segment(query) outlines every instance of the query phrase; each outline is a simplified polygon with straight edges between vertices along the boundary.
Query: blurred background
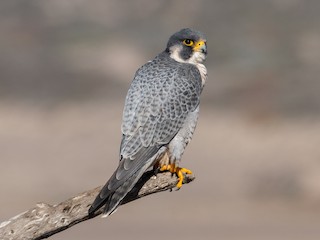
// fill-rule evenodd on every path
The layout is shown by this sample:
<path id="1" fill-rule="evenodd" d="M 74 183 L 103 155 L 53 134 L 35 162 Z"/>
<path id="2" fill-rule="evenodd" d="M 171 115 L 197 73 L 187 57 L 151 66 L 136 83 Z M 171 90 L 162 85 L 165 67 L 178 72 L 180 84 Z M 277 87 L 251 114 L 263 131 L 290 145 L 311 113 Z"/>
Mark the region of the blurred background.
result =
<path id="1" fill-rule="evenodd" d="M 209 52 L 206 64 L 209 76 L 202 97 L 201 112 L 196 133 L 183 158 L 183 166 L 193 169 L 197 180 L 178 191 L 156 194 L 124 206 L 107 220 L 98 218 L 80 224 L 54 236 L 50 239 L 164 239 L 214 239 L 227 240 L 238 239 L 308 240 L 320 238 L 320 26 L 320 2 L 316 0 L 240 0 L 160 1 L 138 0 L 134 1 L 94 0 L 88 1 L 42 0 L 16 1 L 0 1 L 0 223 L 34 206 L 37 202 L 58 203 L 79 193 L 105 183 L 117 166 L 122 112 L 125 96 L 136 69 L 163 50 L 170 35 L 184 27 L 193 27 L 207 34 Z"/>

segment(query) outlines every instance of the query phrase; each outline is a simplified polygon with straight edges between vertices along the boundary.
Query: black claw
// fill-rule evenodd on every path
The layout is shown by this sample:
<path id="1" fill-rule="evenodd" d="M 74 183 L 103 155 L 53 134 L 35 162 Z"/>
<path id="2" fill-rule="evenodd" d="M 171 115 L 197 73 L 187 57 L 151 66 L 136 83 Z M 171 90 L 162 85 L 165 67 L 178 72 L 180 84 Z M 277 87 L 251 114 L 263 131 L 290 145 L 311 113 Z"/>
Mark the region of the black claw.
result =
<path id="1" fill-rule="evenodd" d="M 160 172 L 159 168 L 155 168 L 153 172 L 154 176 L 158 176 L 156 175 Z"/>

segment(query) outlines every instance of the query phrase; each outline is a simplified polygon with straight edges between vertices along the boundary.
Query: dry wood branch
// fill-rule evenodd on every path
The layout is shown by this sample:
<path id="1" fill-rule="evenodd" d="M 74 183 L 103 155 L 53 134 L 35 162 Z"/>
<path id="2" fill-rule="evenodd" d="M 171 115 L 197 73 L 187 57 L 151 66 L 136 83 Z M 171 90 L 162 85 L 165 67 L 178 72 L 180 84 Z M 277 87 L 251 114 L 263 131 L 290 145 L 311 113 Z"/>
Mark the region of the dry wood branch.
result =
<path id="1" fill-rule="evenodd" d="M 73 226 L 74 225 L 89 219 L 88 210 L 94 199 L 101 189 L 101 187 L 97 187 L 97 188 L 87 191 L 56 205 L 51 205 L 44 203 L 39 203 L 33 208 L 14 217 L 7 221 L 0 224 L 0 239 L 5 240 L 32 240 L 30 239 L 37 240 L 46 238 Z M 152 171 L 145 173 L 141 179 L 127 196 L 122 203 L 123 204 L 127 203 L 148 195 L 174 188 L 178 181 L 176 177 L 167 172 L 158 174 L 154 176 Z M 188 183 L 194 180 L 194 176 L 187 175 L 184 183 Z M 103 209 L 99 209 L 93 217 L 100 215 Z"/>

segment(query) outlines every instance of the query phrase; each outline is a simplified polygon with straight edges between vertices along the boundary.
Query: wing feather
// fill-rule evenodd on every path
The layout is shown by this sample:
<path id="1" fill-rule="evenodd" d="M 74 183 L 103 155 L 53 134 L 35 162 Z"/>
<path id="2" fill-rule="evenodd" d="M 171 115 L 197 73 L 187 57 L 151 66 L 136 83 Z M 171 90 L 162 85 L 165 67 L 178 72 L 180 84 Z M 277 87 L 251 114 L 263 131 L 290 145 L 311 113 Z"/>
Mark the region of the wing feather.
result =
<path id="1" fill-rule="evenodd" d="M 197 68 L 192 65 L 179 63 L 172 60 L 165 63 L 160 64 L 155 60 L 148 63 L 139 69 L 136 74 L 128 92 L 124 110 L 122 128 L 123 138 L 121 143 L 120 152 L 121 157 L 119 165 L 115 173 L 115 177 L 111 179 L 108 185 L 110 189 L 115 189 L 123 183 L 148 161 L 162 146 L 168 144 L 181 128 L 188 114 L 199 105 L 199 99 L 202 88 L 201 83 L 201 77 Z"/>
<path id="2" fill-rule="evenodd" d="M 122 130 L 123 134 L 123 139 L 121 147 L 121 155 L 126 158 L 133 158 L 138 151 L 137 147 L 147 147 L 156 145 L 167 144 L 181 128 L 188 114 L 198 106 L 200 99 L 199 99 L 202 88 L 201 83 L 201 77 L 197 68 L 193 65 L 179 63 L 172 60 L 165 64 L 160 65 L 155 61 L 148 63 L 138 70 L 127 95 L 123 118 Z M 142 144 L 137 144 L 138 140 Z"/>

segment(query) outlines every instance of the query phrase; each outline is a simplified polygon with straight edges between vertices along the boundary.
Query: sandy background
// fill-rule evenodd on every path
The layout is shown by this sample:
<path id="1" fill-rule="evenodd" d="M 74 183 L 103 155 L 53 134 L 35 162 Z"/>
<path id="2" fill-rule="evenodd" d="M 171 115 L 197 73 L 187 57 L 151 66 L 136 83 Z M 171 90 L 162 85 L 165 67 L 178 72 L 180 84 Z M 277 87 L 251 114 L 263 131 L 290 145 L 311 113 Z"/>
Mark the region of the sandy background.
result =
<path id="1" fill-rule="evenodd" d="M 209 54 L 206 64 L 210 75 L 202 97 L 201 113 L 196 133 L 183 158 L 183 165 L 194 171 L 197 180 L 178 191 L 153 195 L 122 207 L 107 220 L 98 218 L 88 221 L 56 235 L 50 239 L 164 239 L 231 239 L 316 240 L 320 238 L 320 52 L 320 1 L 289 0 L 259 1 L 250 0 L 214 1 L 152 1 L 142 0 L 129 2 L 105 0 L 80 1 L 49 0 L 45 1 L 0 1 L 0 222 L 34 206 L 38 202 L 57 203 L 81 192 L 105 183 L 117 165 L 122 109 L 127 90 L 136 69 L 164 49 L 168 36 L 183 27 L 190 26 L 207 33 Z"/>

